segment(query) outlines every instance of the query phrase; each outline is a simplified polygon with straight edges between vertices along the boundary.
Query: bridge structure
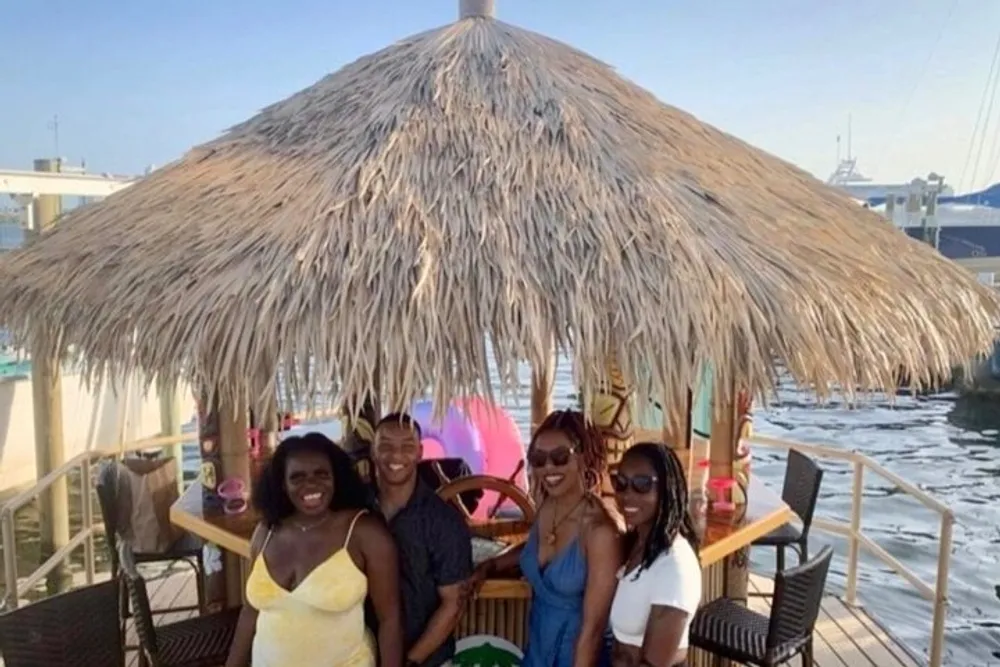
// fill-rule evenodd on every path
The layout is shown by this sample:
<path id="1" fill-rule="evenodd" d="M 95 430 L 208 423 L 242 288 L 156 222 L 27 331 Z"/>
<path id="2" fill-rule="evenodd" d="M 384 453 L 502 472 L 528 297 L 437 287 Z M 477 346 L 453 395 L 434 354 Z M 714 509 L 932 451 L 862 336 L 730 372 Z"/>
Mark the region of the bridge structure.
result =
<path id="1" fill-rule="evenodd" d="M 53 161 L 59 164 L 59 170 L 55 171 L 0 170 L 0 195 L 10 195 L 19 209 L 23 226 L 31 230 L 34 226 L 32 205 L 37 198 L 46 196 L 92 198 L 103 198 L 129 186 L 142 177 L 136 176 L 120 176 L 108 174 L 87 174 L 81 169 L 61 165 L 61 161 Z"/>

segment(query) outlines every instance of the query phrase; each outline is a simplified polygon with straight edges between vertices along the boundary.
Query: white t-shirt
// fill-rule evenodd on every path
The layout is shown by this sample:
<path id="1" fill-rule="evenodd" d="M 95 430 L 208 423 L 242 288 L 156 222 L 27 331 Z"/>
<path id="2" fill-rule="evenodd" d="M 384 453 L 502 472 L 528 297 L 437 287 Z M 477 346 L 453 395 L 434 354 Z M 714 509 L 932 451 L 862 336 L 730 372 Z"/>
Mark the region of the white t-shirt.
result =
<path id="1" fill-rule="evenodd" d="M 686 649 L 689 644 L 689 627 L 700 602 L 702 589 L 701 568 L 697 555 L 685 538 L 677 536 L 668 552 L 660 554 L 649 568 L 642 569 L 636 578 L 635 570 L 626 574 L 621 569 L 618 574 L 619 579 L 610 614 L 610 623 L 615 639 L 624 644 L 638 647 L 642 646 L 651 609 L 653 605 L 676 608 L 689 614 L 678 649 Z"/>

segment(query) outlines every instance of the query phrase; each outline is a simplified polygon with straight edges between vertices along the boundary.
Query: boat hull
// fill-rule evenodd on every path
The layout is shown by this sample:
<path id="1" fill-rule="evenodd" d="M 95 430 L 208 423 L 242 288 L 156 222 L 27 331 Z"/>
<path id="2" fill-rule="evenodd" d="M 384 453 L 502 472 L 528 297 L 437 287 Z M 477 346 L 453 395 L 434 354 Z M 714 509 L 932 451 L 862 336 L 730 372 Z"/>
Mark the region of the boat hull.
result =
<path id="1" fill-rule="evenodd" d="M 144 396 L 138 382 L 128 383 L 127 389 L 117 394 L 108 386 L 96 390 L 87 388 L 79 375 L 64 375 L 62 382 L 62 409 L 65 455 L 66 460 L 86 451 L 113 447 L 117 444 L 156 436 L 161 433 L 160 398 L 154 389 Z M 0 492 L 34 483 L 37 475 L 34 441 L 35 435 L 33 412 L 32 383 L 29 377 L 0 378 Z M 191 392 L 183 390 L 178 392 L 182 424 L 194 419 L 195 407 Z"/>

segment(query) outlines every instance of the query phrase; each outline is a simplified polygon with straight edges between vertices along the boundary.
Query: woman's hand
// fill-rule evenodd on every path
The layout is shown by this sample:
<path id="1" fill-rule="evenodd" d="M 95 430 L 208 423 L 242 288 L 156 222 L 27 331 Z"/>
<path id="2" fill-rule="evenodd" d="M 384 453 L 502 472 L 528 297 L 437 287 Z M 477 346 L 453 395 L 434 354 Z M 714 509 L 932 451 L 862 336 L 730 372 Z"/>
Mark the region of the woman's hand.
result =
<path id="1" fill-rule="evenodd" d="M 466 592 L 467 597 L 471 599 L 477 597 L 484 581 L 492 576 L 495 572 L 495 564 L 492 559 L 484 562 L 475 568 L 472 574 L 465 582 Z"/>

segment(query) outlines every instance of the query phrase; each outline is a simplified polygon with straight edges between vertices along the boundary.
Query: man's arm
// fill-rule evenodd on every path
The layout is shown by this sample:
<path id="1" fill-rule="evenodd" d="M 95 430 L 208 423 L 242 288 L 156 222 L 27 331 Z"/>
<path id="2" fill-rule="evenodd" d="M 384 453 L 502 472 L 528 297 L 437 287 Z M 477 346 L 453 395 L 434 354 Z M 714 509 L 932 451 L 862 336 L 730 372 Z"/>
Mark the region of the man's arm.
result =
<path id="1" fill-rule="evenodd" d="M 472 574 L 471 534 L 463 518 L 451 507 L 445 506 L 432 523 L 432 537 L 427 545 L 430 553 L 430 575 L 434 578 L 440 599 L 439 605 L 418 639 L 407 653 L 407 662 L 420 664 L 429 658 L 454 633 L 462 614 L 467 595 L 466 581 Z"/>

